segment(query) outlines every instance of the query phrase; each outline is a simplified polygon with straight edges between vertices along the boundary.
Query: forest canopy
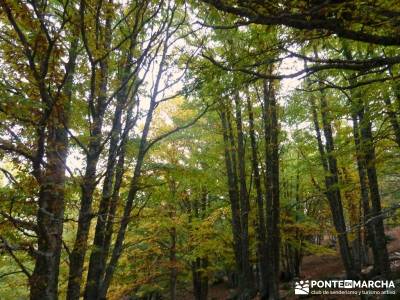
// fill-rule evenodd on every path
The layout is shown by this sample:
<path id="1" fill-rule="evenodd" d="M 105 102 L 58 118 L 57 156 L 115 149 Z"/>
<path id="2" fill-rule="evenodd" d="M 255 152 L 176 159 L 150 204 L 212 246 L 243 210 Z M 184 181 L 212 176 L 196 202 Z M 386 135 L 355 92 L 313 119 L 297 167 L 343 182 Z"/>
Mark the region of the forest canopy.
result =
<path id="1" fill-rule="evenodd" d="M 132 299 L 136 300 L 181 299 L 294 299 L 294 283 L 300 279 L 399 280 L 400 276 L 398 245 L 400 185 L 400 2 L 391 0 L 371 1 L 298 0 L 294 1 L 188 0 L 0 0 L 0 299 L 69 300 Z M 318 265 L 321 257 L 333 262 L 331 267 Z"/>

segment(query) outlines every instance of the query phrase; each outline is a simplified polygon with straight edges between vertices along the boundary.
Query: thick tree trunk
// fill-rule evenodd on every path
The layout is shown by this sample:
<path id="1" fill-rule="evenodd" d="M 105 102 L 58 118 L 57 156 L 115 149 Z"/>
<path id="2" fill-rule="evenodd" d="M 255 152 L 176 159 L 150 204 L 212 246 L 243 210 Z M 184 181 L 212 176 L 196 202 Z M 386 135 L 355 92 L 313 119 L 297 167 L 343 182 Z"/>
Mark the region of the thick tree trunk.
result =
<path id="1" fill-rule="evenodd" d="M 39 196 L 39 208 L 37 214 L 37 218 L 38 250 L 34 270 L 29 282 L 30 286 L 30 300 L 53 300 L 58 299 L 58 280 L 62 241 L 64 209 L 64 197 L 66 162 L 68 151 L 68 137 L 65 127 L 68 127 L 69 119 L 69 108 L 72 95 L 72 87 L 75 70 L 78 43 L 78 39 L 74 39 L 71 43 L 71 47 L 69 53 L 69 58 L 66 70 L 67 75 L 63 91 L 65 98 L 64 102 L 55 103 L 49 118 L 46 151 L 47 162 L 45 171 L 41 177 Z"/>
<path id="2" fill-rule="evenodd" d="M 53 300 L 58 299 L 58 276 L 62 242 L 64 202 L 65 166 L 68 148 L 68 139 L 66 131 L 53 114 L 49 123 L 46 154 L 47 162 L 47 166 L 42 179 L 39 197 L 39 208 L 37 216 L 38 234 L 38 251 L 34 271 L 30 280 L 30 300 Z M 52 113 L 57 114 L 59 118 L 64 115 L 63 108 L 57 106 Z"/>

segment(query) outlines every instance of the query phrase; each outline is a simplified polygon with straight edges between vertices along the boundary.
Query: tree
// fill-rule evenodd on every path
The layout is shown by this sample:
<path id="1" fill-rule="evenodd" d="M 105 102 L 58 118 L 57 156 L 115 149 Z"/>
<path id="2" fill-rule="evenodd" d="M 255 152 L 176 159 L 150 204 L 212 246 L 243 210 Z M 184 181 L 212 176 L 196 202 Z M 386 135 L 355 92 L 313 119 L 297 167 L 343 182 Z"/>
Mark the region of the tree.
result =
<path id="1" fill-rule="evenodd" d="M 172 1 L 137 0 L 133 1 L 93 0 L 70 1 L 0 0 L 0 254 L 0 298 L 21 297 L 35 299 L 112 299 L 131 298 L 143 300 L 192 298 L 202 300 L 212 297 L 246 299 L 277 299 L 291 295 L 293 281 L 304 275 L 304 256 L 331 255 L 337 258 L 339 273 L 323 275 L 328 278 L 338 276 L 343 271 L 348 279 L 395 278 L 386 234 L 398 220 L 399 115 L 400 103 L 398 33 L 398 4 L 393 1 Z"/>

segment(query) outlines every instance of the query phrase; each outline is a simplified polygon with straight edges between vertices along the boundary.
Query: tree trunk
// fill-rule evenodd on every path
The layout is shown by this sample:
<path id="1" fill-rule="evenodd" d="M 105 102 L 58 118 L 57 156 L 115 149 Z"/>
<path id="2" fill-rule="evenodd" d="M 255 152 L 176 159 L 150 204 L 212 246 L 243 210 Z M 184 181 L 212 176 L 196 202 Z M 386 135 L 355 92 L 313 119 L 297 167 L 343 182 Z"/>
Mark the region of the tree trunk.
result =
<path id="1" fill-rule="evenodd" d="M 340 193 L 338 183 L 338 174 L 336 158 L 334 156 L 334 146 L 331 126 L 327 114 L 327 104 L 324 96 L 322 93 L 321 102 L 321 107 L 323 123 L 324 134 L 326 142 L 326 155 L 322 139 L 318 119 L 317 109 L 313 98 L 311 98 L 312 105 L 314 126 L 316 131 L 319 150 L 323 167 L 326 174 L 325 178 L 326 194 L 331 210 L 333 223 L 337 233 L 339 244 L 340 253 L 347 277 L 351 279 L 359 277 L 358 271 L 354 269 L 354 264 L 349 245 L 348 240 Z"/>
<path id="2" fill-rule="evenodd" d="M 108 56 L 99 61 L 99 69 L 96 62 L 91 61 L 91 79 L 90 81 L 91 89 L 88 102 L 90 115 L 93 121 L 90 130 L 90 140 L 86 157 L 86 167 L 85 172 L 81 186 L 81 198 L 76 237 L 73 248 L 70 255 L 70 264 L 67 294 L 67 300 L 79 300 L 80 294 L 80 289 L 82 282 L 84 261 L 87 249 L 88 236 L 92 217 L 92 208 L 93 194 L 97 184 L 96 175 L 97 166 L 102 146 L 102 132 L 103 120 L 106 107 L 107 91 L 108 79 L 109 75 Z M 106 16 L 103 27 L 105 37 L 101 46 L 103 50 L 109 51 L 111 43 L 111 5 L 105 10 Z M 81 22 L 84 22 L 85 3 L 81 2 L 80 10 L 81 16 Z M 98 18 L 96 26 L 100 26 L 101 21 Z M 92 53 L 86 53 L 91 57 Z M 83 26 L 82 30 L 86 30 Z M 80 34 L 84 35 L 84 31 Z"/>
<path id="3" fill-rule="evenodd" d="M 394 133 L 395 141 L 400 148 L 400 127 L 397 116 L 395 111 L 392 107 L 392 105 L 391 101 L 389 97 L 384 97 L 384 101 L 386 106 L 387 113 L 389 117 L 390 122 Z"/>
<path id="4" fill-rule="evenodd" d="M 29 281 L 30 287 L 30 300 L 53 300 L 58 299 L 58 280 L 62 241 L 64 209 L 65 180 L 66 162 L 68 151 L 68 137 L 65 127 L 67 127 L 69 122 L 69 108 L 72 95 L 72 87 L 75 70 L 78 43 L 78 39 L 74 39 L 71 43 L 68 62 L 66 69 L 67 76 L 63 91 L 66 100 L 63 102 L 55 103 L 49 119 L 46 152 L 47 162 L 45 171 L 41 178 L 39 196 L 39 208 L 37 214 L 37 218 L 38 250 L 33 273 Z"/>
<path id="5" fill-rule="evenodd" d="M 38 251 L 34 271 L 30 280 L 30 300 L 37 300 L 42 299 L 49 300 L 53 300 L 58 299 L 58 276 L 62 242 L 64 203 L 65 166 L 68 148 L 68 138 L 66 132 L 61 123 L 57 120 L 55 115 L 61 116 L 66 117 L 62 107 L 55 107 L 48 128 L 47 147 L 46 151 L 47 165 L 45 172 L 42 179 L 39 197 L 39 208 L 37 216 L 38 234 Z"/>
<path id="6" fill-rule="evenodd" d="M 365 177 L 365 170 L 366 170 L 372 207 L 370 215 L 369 208 L 364 203 L 364 213 L 368 213 L 364 217 L 368 216 L 372 220 L 365 220 L 370 236 L 371 244 L 374 256 L 374 271 L 383 275 L 387 278 L 390 273 L 390 266 L 386 244 L 383 219 L 381 215 L 381 203 L 375 163 L 375 150 L 373 142 L 372 128 L 372 124 L 369 118 L 365 115 L 367 107 L 362 100 L 361 95 L 357 95 L 353 101 L 354 109 L 353 121 L 359 119 L 359 134 L 357 133 L 359 140 L 359 156 L 362 157 L 361 164 L 363 165 L 358 169 L 363 171 L 362 177 Z M 390 99 L 385 99 L 386 104 L 389 111 L 389 118 L 391 118 L 392 125 L 396 136 L 396 126 L 397 120 L 395 115 L 391 114 Z M 352 59 L 352 53 L 344 42 L 343 47 L 344 53 L 347 59 Z M 399 92 L 398 85 L 395 85 L 394 91 L 398 101 Z M 362 191 L 366 197 L 366 191 Z M 366 199 L 362 200 L 366 203 Z"/>
<path id="7" fill-rule="evenodd" d="M 176 263 L 177 265 L 176 252 L 176 242 L 177 238 L 176 233 L 176 228 L 172 227 L 170 231 L 170 237 L 171 243 L 169 256 L 170 262 L 170 282 L 169 286 L 170 290 L 170 300 L 176 300 L 177 282 L 177 277 L 178 273 L 177 272 L 177 268 Z"/>
<path id="8" fill-rule="evenodd" d="M 112 279 L 120 257 L 122 254 L 126 231 L 131 217 L 131 213 L 136 195 L 140 188 L 139 183 L 142 171 L 142 168 L 146 154 L 154 143 L 149 143 L 148 137 L 155 110 L 160 102 L 157 102 L 160 91 L 160 84 L 162 77 L 166 70 L 164 65 L 166 61 L 170 38 L 172 34 L 171 27 L 174 14 L 172 13 L 169 20 L 167 21 L 165 30 L 166 34 L 165 38 L 162 43 L 163 48 L 157 48 L 162 52 L 157 74 L 155 78 L 151 94 L 149 106 L 145 120 L 140 140 L 138 152 L 132 178 L 130 182 L 128 194 L 119 227 L 117 235 L 109 262 L 106 267 L 104 278 L 99 289 L 99 299 L 105 299 Z"/>
<path id="9" fill-rule="evenodd" d="M 265 162 L 266 168 L 265 187 L 266 191 L 267 239 L 267 251 L 268 263 L 267 267 L 268 277 L 268 288 L 267 299 L 279 299 L 279 284 L 280 262 L 280 207 L 279 184 L 279 150 L 278 137 L 279 131 L 278 126 L 277 105 L 273 88 L 273 82 L 264 81 L 263 110 L 263 118 L 265 142 Z"/>
<path id="10" fill-rule="evenodd" d="M 229 197 L 230 201 L 232 217 L 232 228 L 233 240 L 237 274 L 240 274 L 242 269 L 241 258 L 241 228 L 240 211 L 238 193 L 236 170 L 234 156 L 229 139 L 228 127 L 228 119 L 226 115 L 230 112 L 225 111 L 224 107 L 221 112 L 222 132 L 223 133 L 225 162 L 227 175 Z"/>
<path id="11" fill-rule="evenodd" d="M 118 139 L 121 128 L 121 112 L 122 106 L 118 104 L 117 106 L 114 118 L 114 125 L 111 134 L 109 154 L 105 176 L 103 186 L 102 196 L 99 207 L 94 239 L 93 243 L 91 256 L 90 256 L 85 295 L 85 299 L 96 299 L 98 290 L 99 280 L 104 268 L 102 259 L 104 250 L 103 245 L 107 215 L 110 201 L 112 194 L 113 177 L 114 177 L 116 159 L 117 153 Z"/>
<path id="12" fill-rule="evenodd" d="M 207 257 L 197 257 L 192 263 L 191 267 L 192 271 L 193 293 L 196 300 L 207 300 L 208 292 L 208 277 L 207 275 L 208 261 Z M 199 201 L 195 201 L 194 206 L 194 214 L 196 218 L 201 218 L 203 221 L 206 217 L 207 201 L 208 192 L 205 190 L 203 190 L 199 206 Z M 189 207 L 189 215 L 193 212 Z"/>
<path id="13" fill-rule="evenodd" d="M 208 266 L 208 262 L 207 258 L 198 258 L 193 262 L 192 263 L 192 273 L 194 293 L 195 300 L 207 300 L 208 290 L 208 278 L 204 272 L 203 270 L 207 268 Z"/>
<path id="14" fill-rule="evenodd" d="M 110 260 L 106 268 L 105 275 L 99 290 L 99 299 L 105 299 L 106 295 L 117 265 L 119 259 L 122 253 L 126 230 L 129 222 L 134 200 L 139 189 L 139 181 L 141 174 L 145 156 L 148 149 L 147 146 L 149 130 L 155 108 L 156 108 L 155 99 L 150 102 L 150 107 L 145 122 L 141 138 L 135 167 L 133 173 L 125 206 L 121 220 L 116 239 L 113 249 Z"/>
<path id="15" fill-rule="evenodd" d="M 249 130 L 251 142 L 252 158 L 252 168 L 254 176 L 254 184 L 256 189 L 257 209 L 257 214 L 258 219 L 257 226 L 257 250 L 259 258 L 259 263 L 260 285 L 259 289 L 260 291 L 261 297 L 265 297 L 267 293 L 268 278 L 267 277 L 266 236 L 265 217 L 264 205 L 264 201 L 262 193 L 261 181 L 259 169 L 259 162 L 257 152 L 257 144 L 254 125 L 254 116 L 251 102 L 250 98 L 247 98 L 247 106 L 249 118 Z"/>
<path id="16" fill-rule="evenodd" d="M 115 215 L 116 213 L 119 200 L 119 194 L 123 179 L 124 171 L 126 149 L 129 131 L 133 127 L 137 120 L 137 116 L 132 119 L 132 111 L 133 107 L 131 106 L 128 111 L 127 118 L 118 153 L 118 161 L 116 166 L 115 175 L 115 180 L 106 221 L 105 228 L 103 246 L 102 244 L 101 270 L 99 267 L 98 281 L 99 279 L 98 287 L 96 293 L 99 298 L 99 291 L 104 282 L 106 263 L 109 255 L 111 243 L 113 232 Z"/>
<path id="17" fill-rule="evenodd" d="M 102 93 L 99 99 L 100 110 L 95 113 L 93 125 L 93 131 L 91 131 L 91 140 L 89 144 L 87 158 L 87 163 L 82 185 L 81 186 L 81 198 L 79 215 L 78 220 L 78 227 L 75 241 L 73 249 L 70 255 L 70 266 L 68 287 L 67 296 L 67 300 L 78 300 L 80 295 L 80 288 L 82 281 L 84 260 L 87 249 L 87 243 L 92 215 L 92 208 L 93 194 L 97 184 L 96 175 L 97 166 L 101 150 L 101 140 L 103 120 L 105 95 L 107 81 L 106 77 L 103 77 L 103 81 L 101 85 Z"/>
<path id="18" fill-rule="evenodd" d="M 240 283 L 240 296 L 244 299 L 249 299 L 254 291 L 254 288 L 252 272 L 250 264 L 249 242 L 248 221 L 250 209 L 247 189 L 246 184 L 245 152 L 244 143 L 244 138 L 242 124 L 241 104 L 239 100 L 239 95 L 235 95 L 234 102 L 235 100 L 235 119 L 237 135 L 237 152 L 238 162 L 239 184 L 239 190 L 241 225 L 241 232 L 242 236 L 241 240 L 242 244 L 241 248 L 242 252 L 242 273 L 238 276 L 241 276 Z"/>
<path id="19" fill-rule="evenodd" d="M 372 126 L 371 121 L 365 115 L 365 106 L 358 111 L 358 116 L 360 121 L 361 143 L 361 149 L 363 150 L 364 154 L 369 185 L 369 190 L 371 198 L 372 209 L 371 210 L 371 222 L 374 228 L 375 236 L 375 243 L 377 250 L 378 262 L 373 265 L 380 268 L 376 271 L 382 274 L 386 278 L 388 278 L 390 271 L 390 266 L 386 244 L 384 226 L 381 208 L 381 202 L 377 175 L 375 163 L 375 151 L 373 143 Z"/>
<path id="20" fill-rule="evenodd" d="M 103 185 L 102 196 L 100 201 L 96 226 L 94 239 L 89 264 L 86 287 L 84 299 L 97 299 L 100 281 L 104 272 L 104 257 L 105 251 L 104 246 L 104 242 L 106 230 L 106 223 L 113 192 L 113 185 L 119 144 L 121 136 L 122 125 L 121 120 L 123 109 L 126 103 L 126 88 L 123 88 L 117 96 L 117 104 L 115 109 L 112 129 L 110 133 L 110 143 L 106 171 Z"/>
<path id="21" fill-rule="evenodd" d="M 366 166 L 363 152 L 362 152 L 360 144 L 360 137 L 359 126 L 357 116 L 357 112 L 352 113 L 353 127 L 353 134 L 356 152 L 357 167 L 360 185 L 360 191 L 362 211 L 362 223 L 364 224 L 365 232 L 365 246 L 371 247 L 374 259 L 375 269 L 380 267 L 377 266 L 379 254 L 378 254 L 375 242 L 375 235 L 372 223 L 366 221 L 370 218 L 370 208 L 368 186 L 366 170 Z M 368 250 L 364 251 L 367 257 L 368 255 Z M 365 258 L 365 263 L 369 262 L 368 261 L 368 257 Z"/>

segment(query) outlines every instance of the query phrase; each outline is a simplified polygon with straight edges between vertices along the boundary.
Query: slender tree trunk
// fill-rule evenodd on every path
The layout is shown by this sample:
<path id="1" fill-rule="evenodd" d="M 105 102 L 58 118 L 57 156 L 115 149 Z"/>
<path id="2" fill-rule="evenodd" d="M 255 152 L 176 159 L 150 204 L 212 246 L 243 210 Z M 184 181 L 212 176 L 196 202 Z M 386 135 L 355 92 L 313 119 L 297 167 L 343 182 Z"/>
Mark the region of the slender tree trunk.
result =
<path id="1" fill-rule="evenodd" d="M 314 126 L 316 131 L 319 150 L 323 167 L 326 174 L 325 178 L 326 194 L 331 210 L 333 223 L 338 236 L 339 248 L 343 264 L 348 278 L 358 278 L 358 271 L 354 269 L 354 264 L 349 245 L 346 228 L 338 181 L 338 174 L 336 158 L 334 156 L 334 146 L 331 126 L 327 114 L 327 107 L 326 100 L 322 94 L 321 101 L 321 105 L 324 133 L 326 144 L 326 154 L 322 140 L 318 119 L 317 110 L 314 99 L 311 99 L 312 103 Z"/>
<path id="2" fill-rule="evenodd" d="M 197 257 L 192 263 L 192 271 L 193 291 L 195 300 L 207 300 L 208 292 L 208 277 L 207 275 L 208 261 L 207 257 Z M 199 201 L 195 201 L 194 206 L 194 213 L 196 218 L 200 218 L 204 220 L 206 218 L 207 200 L 208 193 L 205 189 L 202 194 L 199 206 Z M 192 211 L 189 212 L 192 213 Z"/>
<path id="3" fill-rule="evenodd" d="M 195 300 L 207 300 L 208 290 L 208 277 L 207 275 L 208 261 L 207 257 L 196 257 L 196 259 L 192 261 L 191 266 L 192 273 L 193 293 Z M 200 201 L 196 200 L 192 202 L 189 202 L 188 209 L 189 219 L 189 223 L 191 223 L 193 214 L 197 218 L 205 219 L 207 215 L 207 201 L 208 193 L 206 189 L 202 191 L 202 196 Z"/>
<path id="4" fill-rule="evenodd" d="M 97 166 L 101 150 L 101 140 L 104 109 L 105 93 L 107 82 L 106 78 L 103 77 L 102 90 L 102 94 L 99 99 L 100 111 L 97 112 L 93 123 L 93 130 L 91 134 L 91 141 L 89 144 L 87 158 L 87 163 L 82 185 L 81 186 L 81 200 L 78 221 L 78 227 L 75 241 L 73 249 L 70 255 L 70 267 L 67 297 L 68 300 L 78 300 L 80 295 L 80 288 L 82 281 L 84 260 L 87 249 L 87 243 L 92 215 L 92 206 L 93 194 L 97 184 L 96 174 Z M 108 76 L 104 73 L 103 76 Z"/>
<path id="5" fill-rule="evenodd" d="M 106 268 L 104 278 L 100 287 L 99 299 L 106 299 L 106 295 L 117 265 L 119 259 L 122 253 L 126 230 L 129 222 L 134 200 L 139 189 L 139 181 L 145 156 L 147 151 L 148 136 L 154 111 L 156 107 L 155 102 L 155 98 L 150 102 L 150 107 L 145 122 L 140 142 L 136 163 L 130 185 L 126 203 L 113 249 L 110 260 Z"/>
<path id="6" fill-rule="evenodd" d="M 371 222 L 367 223 L 367 221 L 370 217 L 370 208 L 368 186 L 366 170 L 366 166 L 363 152 L 362 152 L 360 144 L 360 137 L 359 126 L 356 112 L 352 113 L 353 127 L 353 134 L 356 152 L 357 167 L 360 185 L 360 191 L 362 211 L 362 223 L 364 224 L 365 232 L 365 244 L 371 247 L 374 259 L 375 269 L 380 267 L 377 266 L 379 254 L 378 254 L 375 242 L 375 236 L 374 229 Z M 365 250 L 367 256 L 368 256 L 368 250 Z M 368 259 L 366 256 L 366 261 Z"/>
<path id="7" fill-rule="evenodd" d="M 234 157 L 231 156 L 232 149 L 230 148 L 232 147 L 229 140 L 228 125 L 228 119 L 226 115 L 228 112 L 226 112 L 224 107 L 221 112 L 222 131 L 223 135 L 224 143 L 225 164 L 226 166 L 228 186 L 230 203 L 231 207 L 232 217 L 232 232 L 233 236 L 236 267 L 237 274 L 240 274 L 242 270 L 241 257 L 241 228 L 240 211 L 238 193 L 236 174 L 235 166 L 233 161 Z"/>
<path id="8" fill-rule="evenodd" d="M 377 249 L 378 259 L 377 264 L 373 264 L 377 267 L 379 266 L 379 270 L 375 270 L 382 274 L 386 278 L 388 278 L 390 271 L 390 265 L 386 243 L 384 226 L 381 208 L 381 202 L 377 175 L 375 163 L 376 159 L 374 146 L 373 142 L 372 127 L 371 121 L 365 115 L 365 106 L 358 111 L 358 116 L 360 121 L 361 143 L 361 148 L 364 152 L 366 165 L 367 174 L 369 185 L 369 190 L 371 198 L 371 223 L 373 224 L 375 235 L 375 244 Z"/>
<path id="9" fill-rule="evenodd" d="M 130 183 L 128 194 L 122 216 L 116 239 L 114 245 L 110 259 L 106 267 L 104 278 L 100 286 L 99 299 L 105 299 L 118 262 L 123 250 L 123 245 L 127 228 L 130 221 L 132 208 L 138 192 L 140 188 L 139 183 L 141 175 L 143 163 L 147 152 L 153 144 L 149 144 L 148 137 L 150 130 L 150 126 L 153 119 L 154 112 L 158 105 L 157 98 L 160 92 L 160 84 L 162 76 L 165 72 L 165 63 L 169 46 L 170 39 L 172 34 L 172 30 L 171 28 L 174 14 L 171 13 L 170 18 L 166 23 L 166 27 L 165 29 L 166 35 L 163 41 L 161 50 L 162 52 L 158 70 L 154 83 L 151 95 L 149 107 L 145 120 L 142 132 L 135 166 L 133 172 L 133 176 Z"/>
<path id="10" fill-rule="evenodd" d="M 110 260 L 107 266 L 104 279 L 100 288 L 99 297 L 101 299 L 106 299 L 106 295 L 117 265 L 119 258 L 122 253 L 124 240 L 126 231 L 130 218 L 130 214 L 133 206 L 133 202 L 139 189 L 139 179 L 144 158 L 144 153 L 138 156 L 137 166 L 135 168 L 134 176 L 132 181 L 123 215 L 121 220 L 121 224 L 117 235 L 115 243 Z"/>
<path id="11" fill-rule="evenodd" d="M 254 176 L 254 183 L 256 190 L 258 222 L 257 223 L 257 250 L 259 258 L 260 290 L 261 297 L 265 297 L 267 293 L 268 278 L 267 277 L 266 236 L 264 201 L 262 192 L 260 172 L 259 171 L 259 162 L 257 152 L 257 144 L 254 125 L 254 116 L 251 102 L 250 98 L 247 98 L 247 106 L 249 118 L 249 129 L 251 142 L 252 158 L 252 168 Z"/>
<path id="12" fill-rule="evenodd" d="M 106 107 L 107 91 L 108 79 L 109 75 L 108 56 L 99 62 L 99 69 L 96 62 L 91 61 L 92 74 L 90 83 L 91 89 L 88 102 L 89 108 L 93 122 L 90 129 L 90 140 L 87 152 L 86 161 L 86 168 L 81 187 L 81 200 L 78 221 L 78 226 L 73 249 L 70 255 L 70 264 L 67 294 L 67 300 L 78 300 L 80 296 L 80 289 L 82 282 L 84 261 L 87 249 L 88 236 L 92 217 L 92 208 L 93 194 L 97 184 L 96 175 L 97 166 L 102 146 L 102 132 L 103 120 Z M 104 51 L 109 51 L 111 44 L 111 5 L 105 10 L 106 14 L 105 24 L 102 29 L 104 34 L 104 40 L 101 47 Z M 84 13 L 85 7 L 84 2 L 81 2 L 81 22 L 84 22 Z M 96 25 L 100 27 L 100 20 L 98 20 Z M 112 0 L 108 1 L 112 4 Z M 91 56 L 93 54 L 86 53 Z"/>
<path id="13" fill-rule="evenodd" d="M 392 105 L 391 101 L 389 97 L 384 97 L 384 101 L 386 106 L 387 113 L 389 117 L 390 122 L 392 126 L 395 138 L 395 141 L 400 148 L 400 127 L 399 123 L 398 118 L 395 111 L 392 107 Z"/>
<path id="14" fill-rule="evenodd" d="M 253 290 L 254 288 L 252 272 L 250 264 L 249 242 L 248 221 L 250 210 L 248 195 L 246 184 L 245 150 L 244 145 L 244 138 L 242 124 L 242 119 L 241 104 L 239 100 L 239 95 L 235 95 L 235 119 L 237 135 L 237 152 L 238 162 L 239 184 L 239 190 L 241 225 L 242 226 L 241 231 L 242 236 L 241 240 L 242 244 L 242 274 L 239 274 L 243 277 L 240 281 L 242 285 L 240 288 L 241 292 L 241 297 L 244 299 L 249 299 L 254 291 Z"/>
<path id="15" fill-rule="evenodd" d="M 366 220 L 367 223 L 372 223 L 367 226 L 370 236 L 374 259 L 374 271 L 381 274 L 387 278 L 390 273 L 390 266 L 386 244 L 383 219 L 381 215 L 381 201 L 375 163 L 375 150 L 373 142 L 372 127 L 372 123 L 366 115 L 367 108 L 362 99 L 360 94 L 353 98 L 354 111 L 353 122 L 358 116 L 359 124 L 359 130 L 360 134 L 356 133 L 359 139 L 359 153 L 361 158 L 362 169 L 366 170 L 368 180 L 369 192 L 371 200 L 371 212 L 369 215 L 372 221 Z M 390 117 L 397 141 L 397 132 L 398 126 L 396 116 L 391 114 L 390 99 L 385 99 L 386 104 L 389 111 L 389 119 Z M 343 47 L 344 53 L 347 59 L 352 59 L 352 53 L 344 42 Z M 398 85 L 395 85 L 394 90 L 398 100 L 399 92 Z M 368 210 L 363 213 L 369 212 L 369 207 L 364 207 Z M 363 175 L 365 178 L 365 171 L 363 171 Z"/>
<path id="16" fill-rule="evenodd" d="M 169 286 L 170 290 L 170 300 L 176 300 L 177 294 L 176 296 L 177 286 L 177 274 L 178 276 L 177 270 L 176 263 L 177 265 L 176 250 L 176 242 L 177 238 L 176 233 L 176 228 L 172 227 L 170 231 L 170 237 L 171 243 L 169 256 L 170 262 L 170 282 Z"/>
<path id="17" fill-rule="evenodd" d="M 124 143 L 122 135 L 122 125 L 121 121 L 122 115 L 128 96 L 127 94 L 128 90 L 126 84 L 117 95 L 117 104 L 115 109 L 112 129 L 110 133 L 110 143 L 106 171 L 104 180 L 101 200 L 99 206 L 98 214 L 92 252 L 90 258 L 85 295 L 85 299 L 97 299 L 100 282 L 104 273 L 104 259 L 106 250 L 105 245 L 106 230 L 110 207 L 113 196 L 113 186 L 117 162 L 118 148 Z M 129 70 L 124 70 L 121 82 L 124 82 L 129 74 Z M 128 120 L 131 116 L 131 109 L 127 116 Z M 128 57 L 127 61 L 130 61 L 130 57 Z"/>
<path id="18" fill-rule="evenodd" d="M 115 111 L 113 126 L 111 133 L 109 152 L 105 176 L 103 185 L 102 196 L 99 206 L 98 214 L 91 256 L 90 256 L 85 295 L 85 299 L 96 299 L 98 290 L 100 277 L 104 269 L 102 257 L 104 249 L 103 244 L 109 203 L 112 197 L 113 183 L 117 153 L 118 144 L 121 128 L 121 117 L 123 104 L 120 98 Z"/>
<path id="19" fill-rule="evenodd" d="M 105 227 L 103 246 L 102 257 L 102 268 L 103 269 L 99 270 L 100 286 L 104 277 L 105 268 L 110 248 L 112 238 L 114 221 L 117 208 L 119 200 L 119 194 L 123 179 L 124 172 L 125 158 L 127 142 L 127 130 L 125 130 L 126 134 L 122 139 L 119 152 L 119 156 L 115 172 L 115 181 L 113 190 L 109 206 Z"/>
<path id="20" fill-rule="evenodd" d="M 294 272 L 293 276 L 298 278 L 300 275 L 300 268 L 302 260 L 303 255 L 302 244 L 303 238 L 301 234 L 299 232 L 298 228 L 296 228 L 296 234 L 295 232 L 296 241 L 299 241 L 299 245 L 293 249 L 294 254 L 293 252 L 294 259 L 293 257 L 294 265 Z M 297 224 L 298 220 L 298 215 L 297 211 L 299 210 L 299 206 L 301 205 L 300 200 L 301 195 L 300 192 L 300 173 L 299 168 L 297 168 L 296 173 L 296 177 L 295 194 L 296 208 L 295 221 Z M 316 244 L 319 244 L 318 240 Z"/>
<path id="21" fill-rule="evenodd" d="M 397 117 L 400 113 L 400 84 L 398 78 L 397 80 L 393 80 L 393 84 L 392 86 L 394 94 L 395 100 L 394 98 L 394 102 L 393 111 L 396 113 Z M 392 78 L 393 79 L 394 79 L 393 76 L 391 69 L 389 69 L 390 74 Z"/>
<path id="22" fill-rule="evenodd" d="M 266 176 L 265 180 L 266 198 L 266 210 L 267 220 L 266 224 L 267 232 L 267 251 L 268 263 L 267 267 L 268 277 L 268 295 L 266 299 L 279 299 L 279 284 L 280 262 L 280 207 L 279 184 L 279 152 L 278 135 L 279 131 L 278 126 L 277 105 L 273 89 L 273 83 L 264 80 L 263 111 L 263 117 L 265 141 L 265 153 Z"/>
<path id="23" fill-rule="evenodd" d="M 339 247 L 344 267 L 346 271 L 347 277 L 351 279 L 359 277 L 360 270 L 356 269 L 349 244 L 348 240 L 347 231 L 344 215 L 339 184 L 339 175 L 336 158 L 334 152 L 335 150 L 330 117 L 328 113 L 329 109 L 324 91 L 322 89 L 321 92 L 320 105 L 324 135 L 326 142 L 326 155 L 323 148 L 322 141 L 320 137 L 318 143 L 322 145 L 319 146 L 322 160 L 326 160 L 324 168 L 326 173 L 328 174 L 325 178 L 327 192 L 327 197 L 330 204 L 334 224 L 337 234 L 339 243 Z M 315 103 L 313 103 L 314 109 L 314 123 L 317 131 L 319 128 Z M 318 57 L 316 49 L 314 48 L 315 57 Z"/>
<path id="24" fill-rule="evenodd" d="M 115 175 L 115 180 L 112 194 L 110 202 L 105 226 L 104 239 L 102 247 L 102 255 L 100 265 L 101 263 L 101 268 L 99 268 L 99 273 L 97 277 L 99 281 L 96 293 L 99 298 L 99 292 L 100 288 L 103 284 L 105 274 L 105 270 L 107 261 L 109 254 L 113 232 L 114 222 L 116 212 L 119 200 L 119 194 L 123 179 L 124 171 L 126 149 L 129 131 L 134 125 L 136 123 L 137 117 L 132 118 L 132 111 L 133 107 L 131 106 L 128 110 L 127 119 L 125 125 L 124 131 L 121 138 L 121 142 L 118 153 L 118 161 L 116 166 Z"/>
<path id="25" fill-rule="evenodd" d="M 350 242 L 350 246 L 355 269 L 361 272 L 362 260 L 362 252 L 363 248 L 361 236 L 361 229 L 360 224 L 361 216 L 360 201 L 354 201 L 353 190 L 345 189 L 343 193 L 347 203 L 347 208 L 349 223 L 350 228 L 354 228 L 354 239 Z M 346 167 L 342 167 L 342 176 L 341 180 L 345 186 L 349 186 L 353 185 L 353 181 Z"/>
<path id="26" fill-rule="evenodd" d="M 207 258 L 198 258 L 193 262 L 192 263 L 192 272 L 193 282 L 194 294 L 195 300 L 207 300 L 208 290 L 208 278 L 204 273 L 204 271 L 200 271 L 206 269 L 208 266 L 208 262 Z"/>
<path id="27" fill-rule="evenodd" d="M 110 136 L 110 144 L 106 171 L 103 186 L 102 196 L 100 201 L 92 252 L 90 258 L 85 294 L 85 299 L 98 299 L 100 287 L 104 278 L 105 268 L 108 256 L 112 234 L 113 223 L 118 201 L 120 188 L 122 181 L 124 162 L 127 134 L 132 129 L 136 121 L 132 120 L 132 111 L 135 101 L 134 99 L 137 94 L 140 84 L 136 75 L 146 55 L 147 50 L 151 48 L 151 42 L 142 52 L 138 59 L 133 59 L 133 54 L 138 44 L 138 36 L 141 29 L 142 21 L 141 17 L 147 12 L 149 1 L 139 1 L 134 13 L 136 21 L 133 25 L 133 33 L 130 40 L 129 48 L 121 58 L 123 63 L 121 67 L 121 72 L 118 73 L 119 85 L 116 95 L 117 103 L 114 115 L 113 124 Z M 126 118 L 126 126 L 123 133 L 121 119 L 126 106 L 128 106 Z M 133 88 L 129 87 L 131 81 Z M 117 161 L 118 154 L 119 156 L 118 163 Z"/>

